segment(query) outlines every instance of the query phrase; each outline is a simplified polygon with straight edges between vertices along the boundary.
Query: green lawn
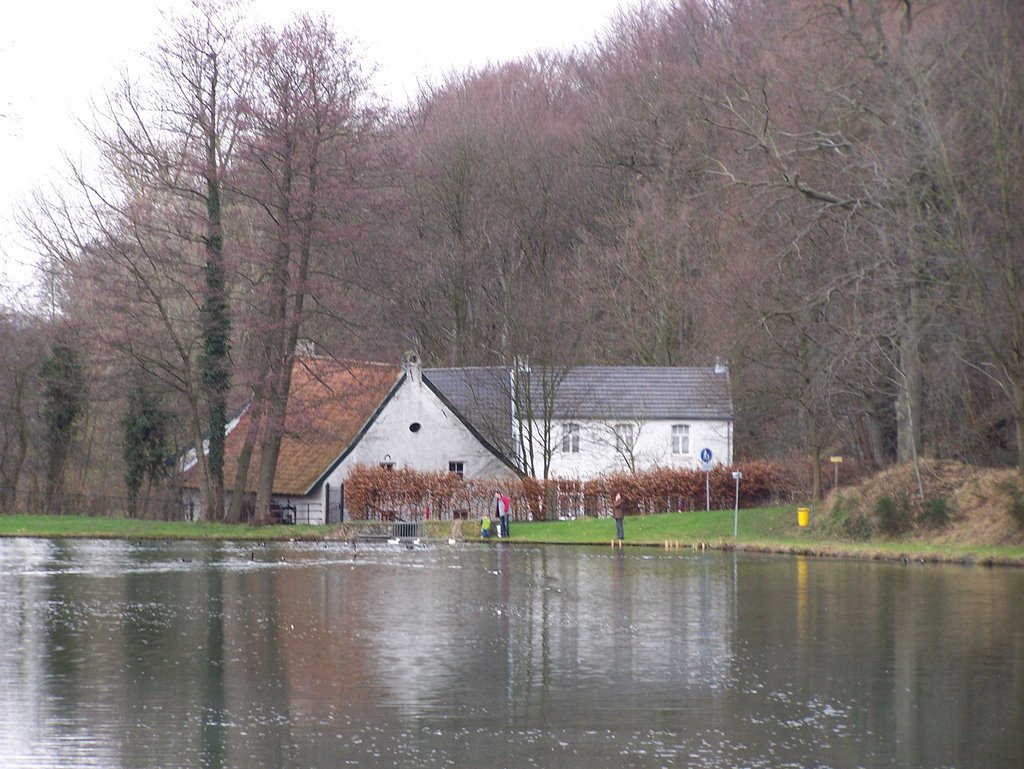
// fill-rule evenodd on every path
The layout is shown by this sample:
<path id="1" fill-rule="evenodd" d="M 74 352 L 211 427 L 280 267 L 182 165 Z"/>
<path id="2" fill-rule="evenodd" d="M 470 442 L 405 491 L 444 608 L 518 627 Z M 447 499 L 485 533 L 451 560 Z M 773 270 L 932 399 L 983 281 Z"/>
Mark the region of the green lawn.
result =
<path id="1" fill-rule="evenodd" d="M 717 541 L 726 538 L 732 541 L 734 528 L 734 511 L 670 513 L 645 516 L 628 516 L 624 522 L 625 543 L 662 545 L 667 541 L 679 541 L 685 543 Z M 516 540 L 569 543 L 607 543 L 615 537 L 615 524 L 612 518 L 587 518 L 571 521 L 516 523 L 511 530 L 511 539 Z M 809 532 L 798 529 L 795 508 L 787 507 L 740 510 L 738 514 L 739 540 L 789 537 L 797 539 Z"/>
<path id="2" fill-rule="evenodd" d="M 854 542 L 834 538 L 812 518 L 810 527 L 798 527 L 795 506 L 739 510 L 739 537 L 733 539 L 733 510 L 629 516 L 625 521 L 625 546 L 671 546 L 688 547 L 704 545 L 711 548 L 873 559 L 893 559 L 1024 566 L 1024 547 L 994 547 L 966 544 L 937 544 L 923 540 Z M 0 537 L 9 536 L 205 540 L 327 540 L 341 536 L 338 527 L 295 525 L 258 526 L 200 522 L 171 522 L 76 516 L 0 516 Z M 584 518 L 571 521 L 539 522 L 512 522 L 510 542 L 524 543 L 583 544 L 610 545 L 616 534 L 612 518 Z M 451 530 L 449 522 L 432 522 L 431 538 L 447 539 Z M 460 536 L 467 541 L 480 541 L 475 522 L 465 522 Z"/>
<path id="3" fill-rule="evenodd" d="M 836 539 L 822 526 L 816 526 L 812 515 L 810 527 L 798 527 L 795 506 L 740 510 L 738 514 L 738 537 L 733 538 L 734 514 L 732 510 L 704 512 L 672 513 L 626 518 L 624 523 L 625 545 L 686 546 L 703 543 L 712 548 L 858 558 L 1011 565 L 1024 566 L 1024 548 L 983 546 L 966 543 L 956 545 L 931 543 L 926 541 L 892 541 L 876 540 L 856 542 Z M 587 518 L 570 521 L 514 523 L 510 531 L 512 541 L 537 543 L 610 544 L 615 537 L 615 524 L 611 518 Z"/>
<path id="4" fill-rule="evenodd" d="M 138 520 L 83 516 L 14 515 L 0 517 L 0 536 L 163 539 L 219 540 L 263 540 L 320 539 L 331 534 L 331 527 L 298 525 L 292 526 L 258 526 L 218 523 Z"/>

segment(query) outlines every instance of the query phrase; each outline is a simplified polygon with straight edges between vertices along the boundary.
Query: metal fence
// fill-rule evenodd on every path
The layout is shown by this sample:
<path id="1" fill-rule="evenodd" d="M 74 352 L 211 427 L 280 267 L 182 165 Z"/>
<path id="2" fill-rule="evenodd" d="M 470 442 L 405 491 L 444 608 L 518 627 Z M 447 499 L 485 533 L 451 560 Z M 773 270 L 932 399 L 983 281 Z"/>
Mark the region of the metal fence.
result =
<path id="1" fill-rule="evenodd" d="M 358 521 L 346 521 L 345 526 L 354 534 L 356 539 L 371 540 L 413 539 L 419 538 L 424 539 L 428 537 L 427 524 L 423 521 L 394 521 L 360 520 Z"/>
<path id="2" fill-rule="evenodd" d="M 295 504 L 290 502 L 280 506 L 281 511 L 288 516 L 282 515 L 281 521 L 286 523 L 303 524 L 321 524 L 324 522 L 323 505 L 318 502 L 302 502 Z"/>

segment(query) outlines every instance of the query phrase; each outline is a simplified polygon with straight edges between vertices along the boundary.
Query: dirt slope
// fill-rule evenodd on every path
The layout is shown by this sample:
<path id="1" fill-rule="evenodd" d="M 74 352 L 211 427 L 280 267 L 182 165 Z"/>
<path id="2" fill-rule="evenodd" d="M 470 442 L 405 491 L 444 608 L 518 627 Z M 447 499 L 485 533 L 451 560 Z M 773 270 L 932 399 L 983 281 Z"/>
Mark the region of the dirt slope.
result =
<path id="1" fill-rule="evenodd" d="M 921 503 L 917 476 L 912 465 L 904 465 L 884 471 L 854 486 L 842 487 L 825 501 L 825 510 L 831 514 L 838 504 L 844 506 L 850 515 L 866 517 L 877 525 L 874 514 L 878 498 L 886 496 L 894 500 L 905 499 L 913 513 L 915 524 L 902 538 L 907 539 L 927 539 L 936 543 L 1005 546 L 1024 546 L 1024 528 L 1013 519 L 1010 512 L 1015 493 L 1024 495 L 1024 484 L 1016 471 L 978 468 L 943 460 L 921 460 L 920 465 L 920 486 L 923 490 L 925 500 L 945 499 L 950 521 L 940 529 L 928 528 L 920 523 L 919 518 L 924 507 Z"/>

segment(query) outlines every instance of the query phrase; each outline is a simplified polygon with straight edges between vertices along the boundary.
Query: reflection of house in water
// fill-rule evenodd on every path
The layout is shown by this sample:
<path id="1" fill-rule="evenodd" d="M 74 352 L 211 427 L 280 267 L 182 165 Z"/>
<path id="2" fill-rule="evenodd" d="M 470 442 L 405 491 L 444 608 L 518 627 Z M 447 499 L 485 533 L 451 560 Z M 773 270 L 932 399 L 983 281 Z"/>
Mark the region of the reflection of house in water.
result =
<path id="1" fill-rule="evenodd" d="M 255 649 L 253 662 L 257 670 L 264 670 L 267 677 L 249 675 L 257 686 L 265 686 L 267 681 L 276 681 L 280 687 L 281 707 L 290 717 L 292 728 L 299 731 L 314 727 L 344 703 L 347 713 L 373 715 L 380 707 L 373 667 L 377 652 L 375 618 L 379 601 L 366 599 L 381 587 L 379 570 L 387 567 L 370 563 L 353 564 L 349 553 L 331 547 L 319 553 L 314 550 L 289 557 L 292 568 L 274 569 L 247 582 L 256 585 L 256 593 L 250 592 L 244 622 L 234 630 L 240 636 L 240 645 L 248 644 Z"/>
<path id="2" fill-rule="evenodd" d="M 337 625 L 346 649 L 352 643 L 362 671 L 332 659 L 309 659 L 301 674 L 290 658 L 290 674 L 315 676 L 317 686 L 337 686 L 335 675 L 359 681 L 359 687 L 343 684 L 346 691 L 359 691 L 364 708 L 385 707 L 415 715 L 440 709 L 528 718 L 580 708 L 580 702 L 593 702 L 598 719 L 617 698 L 648 700 L 678 712 L 681 683 L 717 698 L 733 670 L 734 573 L 730 559 L 666 559 L 664 569 L 648 560 L 595 550 L 552 559 L 546 551 L 502 548 L 486 551 L 485 569 L 431 568 L 428 581 L 413 561 L 365 565 L 343 573 L 345 593 L 377 590 L 377 597 L 337 611 L 339 622 L 362 627 L 358 638 Z M 322 597 L 324 617 L 333 616 L 338 599 L 317 595 L 294 599 L 295 606 L 315 613 Z M 320 648 L 345 654 L 333 638 Z"/>
<path id="3" fill-rule="evenodd" d="M 6 766 L 484 766 L 584 766 L 625 765 L 802 766 L 943 766 L 954 755 L 970 766 L 1023 766 L 1018 714 L 1023 684 L 1020 626 L 1024 581 L 1015 570 L 908 569 L 896 564 L 851 563 L 600 548 L 468 547 L 366 548 L 354 559 L 351 548 L 325 543 L 284 545 L 255 550 L 227 543 L 162 543 L 2 540 L 0 554 L 0 753 Z"/>
<path id="4" fill-rule="evenodd" d="M 582 685 L 593 689 L 595 697 L 621 698 L 629 690 L 642 690 L 648 697 L 673 702 L 680 682 L 717 691 L 731 673 L 733 661 L 732 617 L 735 601 L 731 563 L 720 558 L 712 561 L 691 560 L 681 575 L 679 559 L 666 559 L 665 569 L 653 568 L 651 563 L 616 553 L 591 552 L 571 558 L 547 559 L 542 551 L 530 555 L 533 562 L 525 571 L 534 575 L 517 621 L 511 626 L 511 642 L 530 660 L 519 663 L 532 671 L 547 671 L 531 683 L 544 685 L 539 689 L 523 689 L 523 706 L 559 707 L 562 689 L 569 694 Z"/>

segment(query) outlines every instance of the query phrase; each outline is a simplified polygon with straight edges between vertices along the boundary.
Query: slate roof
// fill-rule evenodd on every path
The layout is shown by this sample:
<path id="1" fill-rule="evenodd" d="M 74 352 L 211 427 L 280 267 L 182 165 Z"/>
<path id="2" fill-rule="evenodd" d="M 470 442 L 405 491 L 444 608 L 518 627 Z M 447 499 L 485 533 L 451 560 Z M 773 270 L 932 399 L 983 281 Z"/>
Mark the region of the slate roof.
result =
<path id="1" fill-rule="evenodd" d="M 450 404 L 496 448 L 509 456 L 514 456 L 511 411 L 510 369 L 506 367 L 465 367 L 461 368 L 423 368 L 422 374 Z"/>
<path id="2" fill-rule="evenodd" d="M 638 420 L 673 419 L 733 420 L 733 413 L 728 374 L 724 372 L 718 373 L 713 367 L 640 367 L 587 366 L 569 369 L 557 383 L 553 402 L 552 419 L 598 419 L 625 418 Z M 541 398 L 541 384 L 533 384 L 533 400 Z"/>
<path id="3" fill-rule="evenodd" d="M 728 374 L 711 367 L 649 367 L 581 366 L 562 371 L 533 369 L 528 375 L 530 398 L 535 418 L 543 419 L 543 411 L 549 409 L 551 419 L 627 419 L 631 420 L 676 419 L 733 420 L 733 413 Z M 512 446 L 510 411 L 512 399 L 511 370 L 507 367 L 424 369 L 423 373 L 468 420 L 472 422 L 498 447 L 506 449 Z M 546 391 L 554 397 L 544 397 Z"/>

